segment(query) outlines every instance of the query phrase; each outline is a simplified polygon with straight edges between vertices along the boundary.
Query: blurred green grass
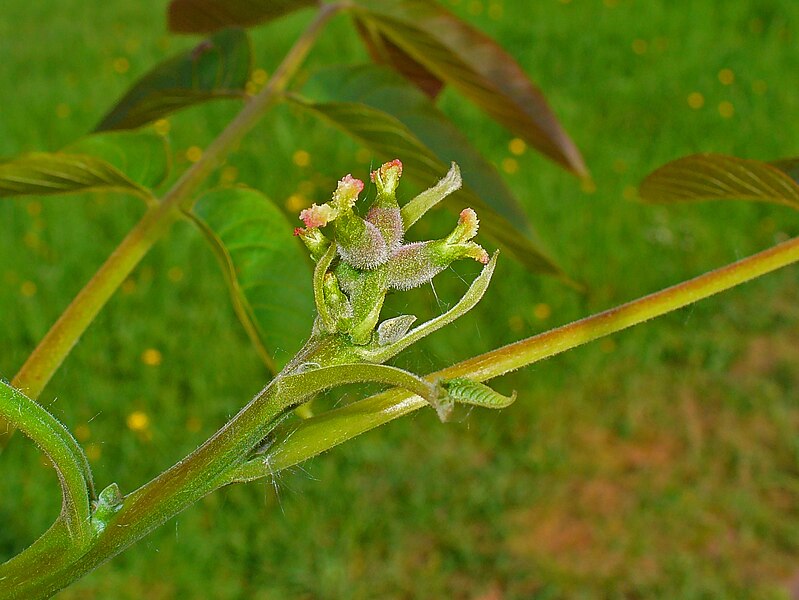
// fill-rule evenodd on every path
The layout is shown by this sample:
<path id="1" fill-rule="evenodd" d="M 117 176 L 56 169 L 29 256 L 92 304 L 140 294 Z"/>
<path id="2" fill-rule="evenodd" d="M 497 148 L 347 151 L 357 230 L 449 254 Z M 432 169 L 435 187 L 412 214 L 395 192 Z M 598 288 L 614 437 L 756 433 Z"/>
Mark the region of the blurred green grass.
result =
<path id="1" fill-rule="evenodd" d="M 58 598 L 567 598 L 644 597 L 790 598 L 799 580 L 799 370 L 799 294 L 792 268 L 659 320 L 513 374 L 496 383 L 501 390 L 519 389 L 520 401 L 500 414 L 473 411 L 462 423 L 441 426 L 430 411 L 388 425 L 270 482 L 230 488 L 204 500 Z M 784 208 L 731 203 L 664 208 L 633 202 L 634 187 L 644 174 L 671 158 L 703 150 L 764 159 L 799 155 L 799 101 L 795 89 L 799 7 L 790 0 L 750 2 L 597 0 L 525 2 L 461 0 L 450 7 L 500 41 L 540 85 L 588 161 L 597 189 L 581 190 L 577 181 L 529 151 L 515 156 L 506 133 L 449 90 L 440 105 L 506 175 L 546 244 L 569 273 L 587 283 L 590 292 L 579 296 L 556 282 L 531 276 L 506 259 L 484 302 L 469 316 L 398 361 L 423 372 L 658 289 L 799 234 L 799 217 Z M 192 449 L 264 385 L 266 374 L 234 317 L 214 258 L 193 229 L 182 223 L 149 255 L 84 336 L 41 399 L 78 434 L 91 457 L 99 485 L 115 481 L 129 492 Z M 157 60 L 194 42 L 164 33 L 164 2 L 40 3 L 6 0 L 0 20 L 0 156 L 60 147 L 90 129 L 114 100 Z M 61 312 L 144 209 L 129 197 L 71 197 L 0 201 L 0 374 L 10 377 Z M 263 190 L 280 204 L 323 199 L 343 172 L 365 175 L 372 157 L 334 131 L 280 106 L 264 120 L 229 161 L 237 179 Z M 42 532 L 59 508 L 55 482 L 32 445 L 19 438 L 2 458 L 0 557 L 12 555 Z M 171 117 L 170 137 L 184 169 L 188 147 L 205 145 L 236 111 L 236 105 L 217 103 Z M 257 66 L 271 72 L 308 17 L 304 12 L 253 32 Z M 324 36 L 307 67 L 365 59 L 344 18 L 337 19 Z M 438 302 L 428 288 L 395 300 L 388 308 L 434 315 L 465 286 L 457 275 L 437 278 Z M 297 149 L 309 153 L 308 167 L 294 164 Z M 687 101 L 695 91 L 705 102 L 695 110 Z M 735 75 L 729 86 L 718 79 L 723 68 Z"/>

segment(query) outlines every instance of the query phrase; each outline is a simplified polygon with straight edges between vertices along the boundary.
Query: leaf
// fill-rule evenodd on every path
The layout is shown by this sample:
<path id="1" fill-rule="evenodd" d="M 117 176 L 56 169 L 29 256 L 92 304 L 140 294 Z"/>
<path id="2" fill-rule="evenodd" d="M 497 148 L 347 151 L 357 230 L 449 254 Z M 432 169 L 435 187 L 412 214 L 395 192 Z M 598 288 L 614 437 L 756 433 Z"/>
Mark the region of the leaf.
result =
<path id="1" fill-rule="evenodd" d="M 516 228 L 529 233 L 530 227 L 525 213 L 520 203 L 512 194 L 495 168 L 482 157 L 465 136 L 427 97 L 390 70 L 370 65 L 326 69 L 316 74 L 306 85 L 309 96 L 327 101 L 352 102 L 362 103 L 397 119 L 445 166 L 455 161 L 460 167 L 464 183 L 490 207 L 516 225 Z M 442 174 L 436 166 L 436 177 Z"/>
<path id="2" fill-rule="evenodd" d="M 248 27 L 273 20 L 300 9 L 318 4 L 313 0 L 171 0 L 168 9 L 168 26 L 170 31 L 178 33 L 210 33 L 229 26 Z"/>
<path id="3" fill-rule="evenodd" d="M 444 83 L 427 69 L 379 32 L 362 21 L 355 18 L 356 29 L 373 61 L 379 65 L 386 65 L 391 67 L 421 90 L 431 99 L 435 99 L 443 89 Z"/>
<path id="4" fill-rule="evenodd" d="M 132 129 L 153 121 L 179 110 L 199 103 L 222 98 L 242 98 L 245 86 L 249 78 L 251 63 L 251 51 L 248 35 L 242 29 L 226 29 L 201 42 L 192 49 L 171 58 L 161 63 L 137 81 L 96 127 L 95 131 Z"/>
<path id="5" fill-rule="evenodd" d="M 585 177 L 588 173 L 579 151 L 559 123 L 540 90 L 531 82 L 516 61 L 491 39 L 434 2 L 426 0 L 357 0 L 356 15 L 367 30 L 377 32 L 439 79 L 457 89 L 494 119 L 547 156 L 578 175 Z"/>
<path id="6" fill-rule="evenodd" d="M 659 168 L 644 179 L 640 186 L 639 194 L 644 201 L 655 202 L 700 201 L 718 199 L 735 199 L 771 202 L 799 209 L 799 186 L 784 169 L 790 172 L 798 164 L 795 159 L 770 163 L 717 154 L 697 154 L 672 161 Z"/>
<path id="7" fill-rule="evenodd" d="M 401 157 L 405 173 L 424 187 L 433 186 L 448 169 L 407 127 L 390 115 L 360 103 L 335 102 L 315 103 L 292 97 L 296 103 L 326 119 L 386 159 Z M 514 225 L 468 188 L 465 187 L 445 200 L 444 204 L 452 207 L 454 199 L 475 208 L 481 217 L 482 231 L 493 238 L 495 242 L 531 270 L 551 274 L 562 274 L 553 261 Z"/>
<path id="8" fill-rule="evenodd" d="M 223 267 L 230 287 L 235 310 L 268 367 L 274 372 L 293 355 L 310 332 L 314 313 L 311 285 L 311 273 L 304 249 L 292 235 L 293 228 L 279 209 L 258 191 L 242 187 L 217 189 L 208 192 L 199 199 L 191 216 L 211 244 Z"/>
<path id="9" fill-rule="evenodd" d="M 62 153 L 30 153 L 0 164 L 0 196 L 41 195 L 62 194 L 89 191 L 93 192 L 110 190 L 131 193 L 142 197 L 147 201 L 152 201 L 152 196 L 148 190 L 131 180 L 113 166 L 101 159 L 86 155 Z"/>
<path id="10" fill-rule="evenodd" d="M 134 182 L 144 187 L 154 188 L 163 183 L 169 173 L 170 165 L 167 139 L 151 131 L 134 132 L 126 131 L 118 132 L 106 132 L 88 135 L 63 149 L 63 152 L 90 155 L 104 160 L 118 169 Z"/>
<path id="11" fill-rule="evenodd" d="M 483 383 L 464 377 L 459 377 L 440 382 L 440 385 L 444 388 L 451 399 L 456 402 L 487 408 L 498 409 L 505 408 L 511 405 L 516 399 L 516 391 L 510 396 L 502 395 Z"/>
<path id="12" fill-rule="evenodd" d="M 774 161 L 769 161 L 768 164 L 784 172 L 792 178 L 795 182 L 799 183 L 799 158 L 790 158 L 786 159 L 782 159 Z"/>

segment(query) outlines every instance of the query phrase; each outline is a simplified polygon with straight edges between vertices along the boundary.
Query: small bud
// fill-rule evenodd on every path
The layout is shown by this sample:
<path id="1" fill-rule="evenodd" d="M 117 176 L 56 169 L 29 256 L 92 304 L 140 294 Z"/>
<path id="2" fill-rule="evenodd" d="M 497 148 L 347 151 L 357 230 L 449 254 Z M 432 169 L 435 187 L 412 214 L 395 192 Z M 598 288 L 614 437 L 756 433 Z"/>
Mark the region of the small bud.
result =
<path id="1" fill-rule="evenodd" d="M 375 183 L 379 195 L 394 195 L 399 183 L 403 167 L 399 158 L 383 164 L 380 168 L 371 173 L 371 181 Z"/>
<path id="2" fill-rule="evenodd" d="M 338 211 L 328 204 L 319 205 L 313 204 L 310 208 L 304 209 L 300 214 L 300 218 L 304 223 L 307 228 L 316 228 L 325 226 L 336 218 Z"/>
<path id="3" fill-rule="evenodd" d="M 336 330 L 341 331 L 347 331 L 351 323 L 353 315 L 352 307 L 348 299 L 339 287 L 336 276 L 329 272 L 325 274 L 323 285 L 325 301 L 328 307 L 331 316 L 334 320 L 336 324 Z"/>
<path id="4" fill-rule="evenodd" d="M 333 194 L 332 201 L 333 205 L 339 210 L 348 209 L 353 207 L 356 201 L 358 196 L 364 187 L 364 182 L 351 176 L 349 173 L 338 182 L 337 188 Z"/>
<path id="5" fill-rule="evenodd" d="M 377 329 L 377 341 L 379 346 L 386 346 L 395 343 L 405 336 L 412 325 L 416 321 L 417 317 L 413 315 L 402 315 L 397 317 L 386 320 L 380 323 Z"/>
<path id="6" fill-rule="evenodd" d="M 329 246 L 330 242 L 326 236 L 317 228 L 311 228 L 307 229 L 301 228 L 295 228 L 294 235 L 299 237 L 311 253 L 314 260 L 318 260 L 322 256 Z"/>
<path id="7" fill-rule="evenodd" d="M 458 237 L 457 242 L 469 240 L 476 236 L 479 226 L 479 221 L 476 212 L 470 208 L 465 208 L 460 213 L 457 227 L 449 237 L 450 238 Z"/>
<path id="8" fill-rule="evenodd" d="M 94 530 L 97 534 L 102 533 L 113 516 L 117 512 L 122 508 L 124 502 L 124 498 L 117 484 L 114 482 L 101 491 L 96 501 L 92 501 L 92 511 L 91 522 Z"/>

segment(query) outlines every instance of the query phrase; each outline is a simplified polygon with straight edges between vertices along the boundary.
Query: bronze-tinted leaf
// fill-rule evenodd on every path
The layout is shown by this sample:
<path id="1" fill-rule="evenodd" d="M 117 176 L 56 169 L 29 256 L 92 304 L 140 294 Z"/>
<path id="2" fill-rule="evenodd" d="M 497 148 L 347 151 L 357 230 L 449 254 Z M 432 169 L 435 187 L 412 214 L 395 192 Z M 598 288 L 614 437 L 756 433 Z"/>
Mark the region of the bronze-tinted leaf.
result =
<path id="1" fill-rule="evenodd" d="M 328 121 L 385 159 L 400 158 L 405 166 L 404 173 L 424 187 L 432 186 L 447 172 L 449 156 L 442 160 L 402 122 L 392 115 L 361 102 L 314 102 L 296 97 L 291 97 L 295 103 Z M 496 203 L 496 198 L 501 196 L 500 189 L 496 195 L 479 196 L 467 182 L 464 188 L 449 197 L 444 204 L 457 212 L 466 205 L 476 209 L 481 219 L 482 230 L 500 246 L 531 270 L 551 274 L 562 275 L 561 270 L 529 236 L 525 228 L 526 222 L 504 216 L 507 211 L 514 211 L 515 207 L 501 206 Z M 450 141 L 454 144 L 464 139 L 457 137 Z"/>
<path id="2" fill-rule="evenodd" d="M 786 159 L 782 159 L 774 161 L 769 161 L 768 164 L 775 167 L 789 175 L 795 182 L 799 183 L 799 158 L 790 158 Z"/>
<path id="3" fill-rule="evenodd" d="M 778 161 L 773 164 L 718 154 L 698 154 L 675 160 L 659 168 L 644 179 L 639 192 L 642 200 L 654 202 L 697 201 L 720 199 L 748 200 L 770 202 L 799 208 L 799 186 L 783 169 L 795 168 L 796 161 Z"/>
<path id="4" fill-rule="evenodd" d="M 258 191 L 242 187 L 210 190 L 197 201 L 191 217 L 205 235 L 223 266 L 230 289 L 235 310 L 267 366 L 274 372 L 293 355 L 310 332 L 314 314 L 311 284 L 311 272 L 305 250 L 292 234 L 293 228 L 281 211 Z"/>
<path id="5" fill-rule="evenodd" d="M 384 36 L 376 29 L 371 27 L 359 19 L 355 19 L 356 28 L 367 50 L 375 63 L 390 66 L 407 79 L 413 83 L 429 97 L 434 100 L 443 89 L 444 83 L 421 64 Z"/>
<path id="6" fill-rule="evenodd" d="M 194 48 L 162 62 L 136 82 L 96 127 L 95 131 L 126 129 L 135 128 L 192 105 L 220 98 L 242 98 L 251 68 L 251 53 L 249 40 L 246 32 L 240 29 L 226 29 L 201 42 Z"/>
<path id="7" fill-rule="evenodd" d="M 468 138 L 435 106 L 431 100 L 390 69 L 370 65 L 330 68 L 316 73 L 306 84 L 307 95 L 318 100 L 329 101 L 359 102 L 390 115 L 399 121 L 445 165 L 455 162 L 460 166 L 465 184 L 494 210 L 516 225 L 516 229 L 530 234 L 531 228 L 524 210 L 518 200 L 511 192 L 497 171 L 471 144 Z"/>
<path id="8" fill-rule="evenodd" d="M 493 118 L 547 156 L 578 175 L 587 176 L 587 171 L 583 159 L 573 142 L 562 128 L 541 92 L 529 79 L 515 60 L 490 38 L 461 20 L 434 2 L 423 0 L 396 0 L 389 2 L 378 0 L 357 0 L 357 15 L 368 29 L 377 31 L 436 77 L 456 88 Z"/>
<path id="9" fill-rule="evenodd" d="M 249 27 L 275 19 L 300 9 L 317 4 L 312 0 L 171 0 L 168 9 L 168 26 L 170 31 L 178 33 L 210 33 L 229 26 Z"/>
<path id="10" fill-rule="evenodd" d="M 113 166 L 101 159 L 85 155 L 61 153 L 30 153 L 0 164 L 0 196 L 41 195 L 63 194 L 90 191 L 100 191 L 111 190 L 131 193 L 142 197 L 149 201 L 152 195 L 143 187 L 134 182 Z"/>

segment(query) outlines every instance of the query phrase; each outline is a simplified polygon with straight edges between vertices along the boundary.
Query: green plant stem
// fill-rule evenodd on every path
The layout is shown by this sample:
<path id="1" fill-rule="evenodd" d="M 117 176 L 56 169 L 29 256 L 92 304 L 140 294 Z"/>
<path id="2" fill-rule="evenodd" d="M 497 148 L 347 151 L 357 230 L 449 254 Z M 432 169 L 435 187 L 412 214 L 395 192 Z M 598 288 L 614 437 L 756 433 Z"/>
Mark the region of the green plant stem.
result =
<path id="1" fill-rule="evenodd" d="M 442 378 L 466 377 L 478 381 L 485 381 L 651 319 L 679 309 L 703 299 L 799 261 L 799 238 L 794 238 L 776 246 L 721 268 L 644 297 L 586 318 L 472 358 L 427 376 L 428 381 L 434 382 Z M 421 397 L 397 390 L 391 390 L 302 421 L 281 435 L 281 441 L 274 444 L 261 462 L 244 464 L 235 474 L 235 481 L 248 481 L 273 474 L 311 458 L 363 433 L 428 405 Z"/>
<path id="2" fill-rule="evenodd" d="M 305 373 L 294 374 L 282 373 L 210 439 L 187 457 L 125 498 L 123 506 L 86 551 L 71 555 L 71 561 L 52 564 L 49 568 L 31 569 L 30 564 L 42 564 L 42 556 L 52 557 L 55 543 L 63 538 L 62 532 L 52 529 L 47 532 L 29 548 L 0 567 L 0 600 L 11 598 L 40 598 L 47 597 L 114 556 L 193 503 L 231 480 L 230 474 L 245 460 L 289 409 L 310 395 L 328 387 L 355 382 L 377 382 L 405 387 L 432 400 L 435 388 L 420 378 L 394 367 L 368 364 L 326 364 L 337 360 L 339 343 L 337 335 L 311 339 L 301 353 L 304 360 L 309 360 L 321 366 Z"/>
<path id="3" fill-rule="evenodd" d="M 53 464 L 58 476 L 62 491 L 62 509 L 58 519 L 64 524 L 64 531 L 71 546 L 79 548 L 87 544 L 92 536 L 90 521 L 90 499 L 94 493 L 91 472 L 86 458 L 77 442 L 60 422 L 41 406 L 18 391 L 5 383 L 0 383 L 0 415 L 18 424 L 19 429 L 39 446 Z"/>
<path id="4" fill-rule="evenodd" d="M 0 566 L 0 599 L 15 598 L 46 598 L 117 553 L 217 487 L 217 479 L 232 464 L 241 459 L 268 431 L 277 415 L 276 386 L 270 385 L 212 438 L 185 459 L 127 497 L 121 510 L 90 547 L 69 563 L 31 572 L 28 566 L 41 556 L 50 554 L 56 532 L 49 530 L 27 549 L 4 564 Z"/>
<path id="5" fill-rule="evenodd" d="M 31 569 L 31 565 L 42 564 L 41 557 L 51 557 L 65 536 L 58 523 L 29 548 L 0 567 L 0 598 L 45 598 L 112 557 L 191 504 L 220 486 L 233 481 L 245 481 L 272 474 L 317 454 L 374 427 L 427 405 L 427 401 L 412 393 L 391 391 L 304 421 L 284 435 L 258 459 L 245 462 L 289 409 L 305 395 L 331 383 L 324 377 L 317 376 L 333 366 L 345 380 L 376 380 L 409 386 L 415 392 L 427 391 L 427 387 L 414 377 L 409 379 L 396 369 L 371 365 L 359 376 L 351 365 L 340 365 L 337 336 L 324 336 L 311 339 L 289 366 L 215 435 L 190 455 L 127 497 L 122 507 L 86 552 L 48 569 Z M 792 263 L 799 261 L 799 237 L 743 260 L 624 305 L 468 360 L 428 376 L 427 381 L 435 384 L 439 378 L 468 377 L 477 380 L 486 380 L 682 307 Z M 319 365 L 319 369 L 310 371 L 307 378 L 295 374 L 299 365 Z"/>
<path id="6" fill-rule="evenodd" d="M 169 230 L 170 226 L 180 215 L 180 210 L 189 210 L 194 202 L 193 192 L 279 98 L 307 55 L 325 25 L 345 5 L 341 4 L 327 4 L 321 6 L 315 18 L 294 44 L 263 90 L 249 101 L 242 110 L 207 148 L 200 159 L 189 168 L 166 194 L 158 205 L 148 210 L 92 278 L 73 300 L 28 358 L 11 383 L 31 398 L 36 399 L 84 332 L 116 290 L 155 243 Z M 0 430 L 9 434 L 0 437 L 0 451 L 6 446 L 15 427 L 7 419 L 0 419 Z"/>

